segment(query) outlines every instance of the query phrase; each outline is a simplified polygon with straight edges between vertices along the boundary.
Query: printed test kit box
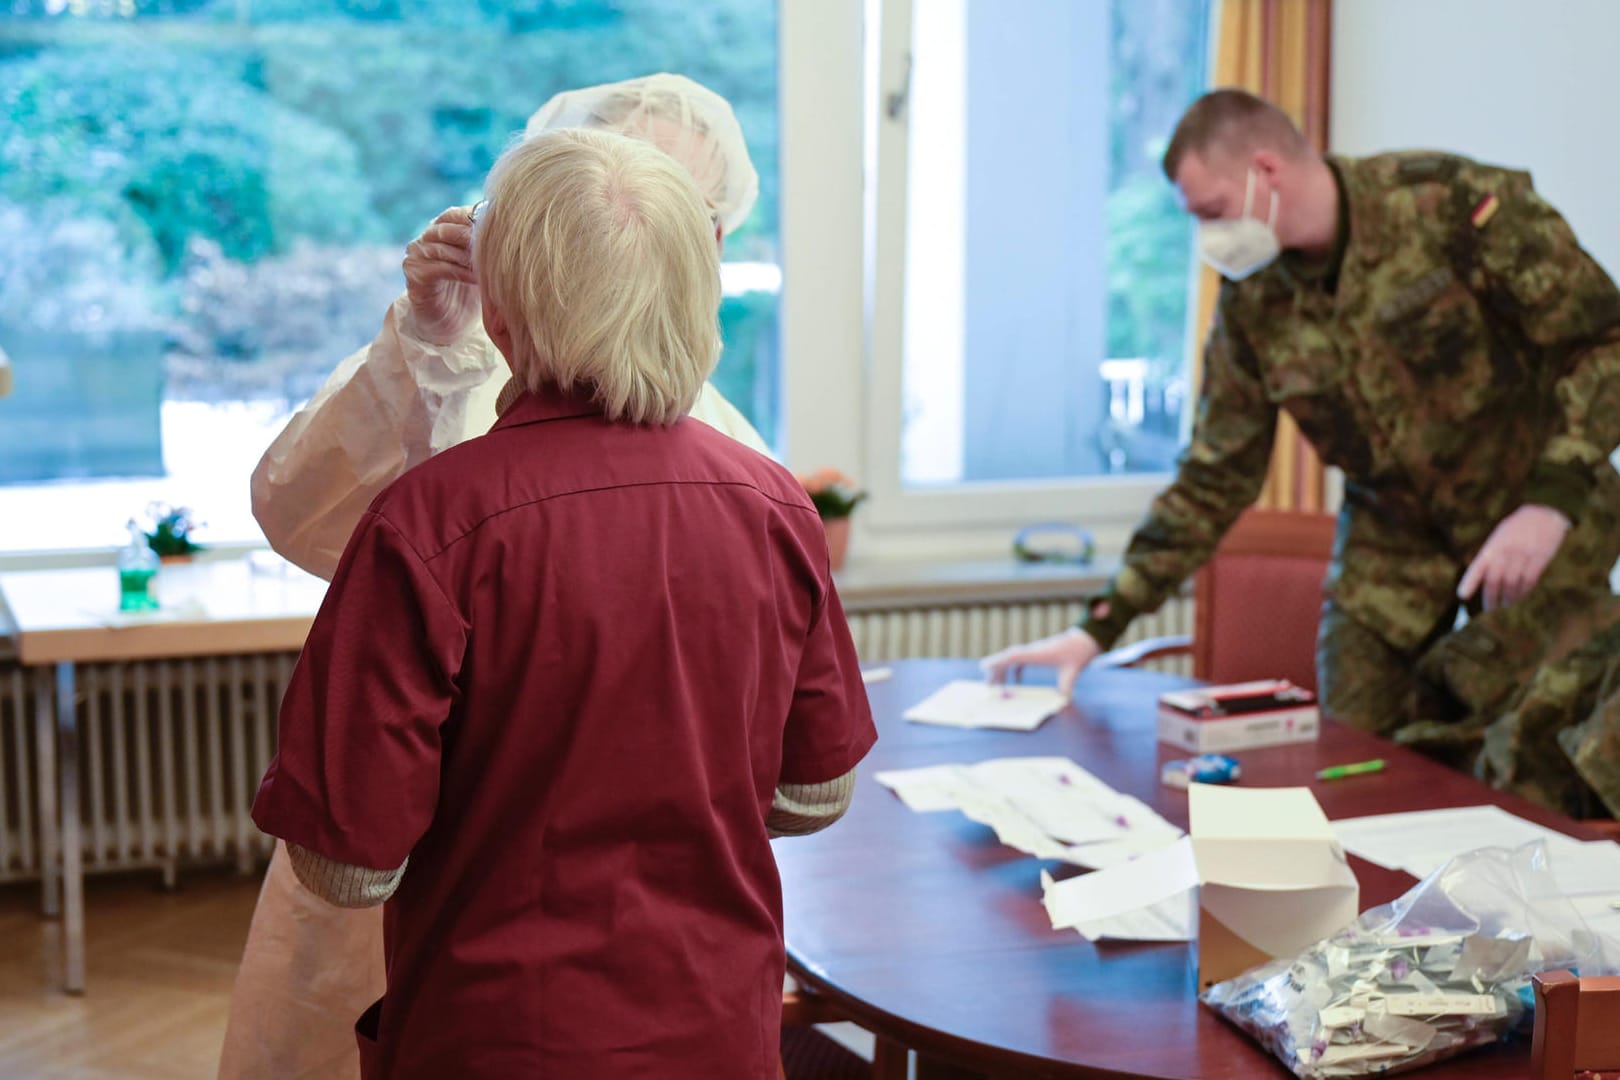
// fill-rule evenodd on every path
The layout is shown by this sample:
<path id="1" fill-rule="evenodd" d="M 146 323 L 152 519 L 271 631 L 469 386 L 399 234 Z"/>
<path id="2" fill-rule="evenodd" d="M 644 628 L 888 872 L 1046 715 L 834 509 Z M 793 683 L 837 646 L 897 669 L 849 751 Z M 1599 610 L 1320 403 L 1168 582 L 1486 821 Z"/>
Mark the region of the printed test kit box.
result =
<path id="1" fill-rule="evenodd" d="M 1319 734 L 1319 710 L 1313 693 L 1282 679 L 1168 692 L 1159 697 L 1158 738 L 1162 742 L 1196 753 L 1220 753 L 1273 745 L 1314 741 Z"/>

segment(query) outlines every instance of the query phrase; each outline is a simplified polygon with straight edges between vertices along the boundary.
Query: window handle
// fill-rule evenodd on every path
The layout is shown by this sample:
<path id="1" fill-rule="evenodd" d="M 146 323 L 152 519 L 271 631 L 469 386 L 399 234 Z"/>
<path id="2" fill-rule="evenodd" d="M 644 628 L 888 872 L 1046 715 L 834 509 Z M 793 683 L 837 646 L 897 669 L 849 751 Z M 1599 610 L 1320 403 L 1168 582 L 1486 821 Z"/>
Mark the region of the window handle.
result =
<path id="1" fill-rule="evenodd" d="M 900 120 L 907 107 L 911 86 L 913 59 L 912 53 L 908 52 L 906 57 L 904 73 L 899 88 L 887 94 L 885 100 L 885 112 L 890 120 Z"/>

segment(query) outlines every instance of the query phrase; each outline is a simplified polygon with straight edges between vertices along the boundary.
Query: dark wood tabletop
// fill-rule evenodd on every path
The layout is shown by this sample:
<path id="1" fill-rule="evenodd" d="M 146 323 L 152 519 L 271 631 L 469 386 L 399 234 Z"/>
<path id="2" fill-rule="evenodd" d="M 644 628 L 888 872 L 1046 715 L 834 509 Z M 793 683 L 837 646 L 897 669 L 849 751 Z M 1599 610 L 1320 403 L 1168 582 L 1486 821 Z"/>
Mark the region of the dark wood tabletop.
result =
<path id="1" fill-rule="evenodd" d="M 860 771 L 852 806 L 844 820 L 822 833 L 775 843 L 782 876 L 790 969 L 802 982 L 830 998 L 860 1025 L 941 1060 L 1002 1077 L 1144 1077 L 1248 1080 L 1290 1076 L 1279 1063 L 1197 1001 L 1194 945 L 1180 943 L 1088 942 L 1072 930 L 1053 931 L 1041 901 L 1041 869 L 1066 877 L 1079 870 L 1003 847 L 989 829 L 955 812 L 915 813 L 871 778 L 875 771 L 1012 756 L 1059 755 L 1071 758 L 1119 790 L 1139 797 L 1181 828 L 1187 827 L 1187 794 L 1159 783 L 1160 763 L 1188 755 L 1155 739 L 1156 697 L 1164 690 L 1191 685 L 1188 679 L 1131 670 L 1090 670 L 1077 684 L 1074 704 L 1032 733 L 962 730 L 905 722 L 900 714 L 950 679 L 978 677 L 970 661 L 910 661 L 893 664 L 894 678 L 868 688 L 881 737 Z M 1245 786 L 1310 786 L 1330 818 L 1488 803 L 1586 839 L 1594 835 L 1572 822 L 1365 733 L 1326 722 L 1319 742 L 1238 752 Z M 1528 1040 L 1520 1039 L 1428 1067 L 1419 1074 L 1431 1080 L 1490 1080 L 1528 1075 Z M 1410 876 L 1351 857 L 1361 888 L 1361 909 L 1394 899 L 1416 883 Z M 1378 757 L 1388 761 L 1385 771 L 1334 781 L 1315 781 L 1318 768 Z"/>

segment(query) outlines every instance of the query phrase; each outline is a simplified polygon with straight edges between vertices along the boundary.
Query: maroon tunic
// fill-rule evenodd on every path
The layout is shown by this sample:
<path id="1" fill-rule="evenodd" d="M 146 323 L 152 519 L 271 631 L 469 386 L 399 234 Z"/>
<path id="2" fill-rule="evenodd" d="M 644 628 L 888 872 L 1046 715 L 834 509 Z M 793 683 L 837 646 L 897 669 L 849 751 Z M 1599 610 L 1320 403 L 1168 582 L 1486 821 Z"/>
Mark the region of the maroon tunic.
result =
<path id="1" fill-rule="evenodd" d="M 554 394 L 521 397 L 490 432 L 413 468 L 377 498 L 348 545 L 282 704 L 279 751 L 262 784 L 253 814 L 262 829 L 336 861 L 384 870 L 410 864 L 386 910 L 387 994 L 359 1023 L 363 1076 L 373 1078 L 774 1078 L 784 954 L 779 880 L 764 821 L 776 784 L 830 781 L 851 770 L 876 738 L 851 640 L 829 573 L 822 525 L 801 487 L 779 466 L 696 420 L 661 429 L 609 423 L 587 402 Z"/>

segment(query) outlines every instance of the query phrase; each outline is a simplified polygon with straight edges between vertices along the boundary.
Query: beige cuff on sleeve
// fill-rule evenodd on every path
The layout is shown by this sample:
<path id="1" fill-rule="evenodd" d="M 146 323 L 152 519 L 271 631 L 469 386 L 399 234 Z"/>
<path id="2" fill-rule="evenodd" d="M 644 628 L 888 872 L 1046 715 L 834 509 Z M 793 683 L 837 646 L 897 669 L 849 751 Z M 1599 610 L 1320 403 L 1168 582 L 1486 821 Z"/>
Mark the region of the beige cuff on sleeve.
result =
<path id="1" fill-rule="evenodd" d="M 295 875 L 302 884 L 317 896 L 338 907 L 349 908 L 373 907 L 384 903 L 396 890 L 408 864 L 408 860 L 394 871 L 381 871 L 334 861 L 289 842 L 286 846 Z"/>
<path id="2" fill-rule="evenodd" d="M 808 835 L 826 828 L 840 818 L 848 808 L 853 792 L 855 773 L 854 769 L 833 780 L 815 784 L 782 784 L 777 787 L 766 821 L 767 829 L 771 837 Z"/>

